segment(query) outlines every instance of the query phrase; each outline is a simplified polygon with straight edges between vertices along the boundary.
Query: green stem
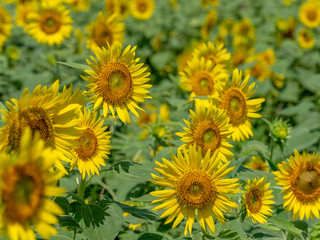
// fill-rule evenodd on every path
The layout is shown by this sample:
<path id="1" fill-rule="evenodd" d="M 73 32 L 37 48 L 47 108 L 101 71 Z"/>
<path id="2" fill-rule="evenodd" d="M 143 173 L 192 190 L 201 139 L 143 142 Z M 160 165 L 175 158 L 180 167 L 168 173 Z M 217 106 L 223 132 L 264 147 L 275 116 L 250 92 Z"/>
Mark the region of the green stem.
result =
<path id="1" fill-rule="evenodd" d="M 81 180 L 79 185 L 78 188 L 78 193 L 77 191 L 78 197 L 79 195 L 82 199 L 84 196 L 84 192 L 88 182 L 90 182 L 85 180 L 87 179 L 83 179 L 80 175 Z"/>
<path id="2" fill-rule="evenodd" d="M 270 146 L 271 144 L 270 151 L 270 157 L 269 158 L 270 162 L 274 163 L 273 162 L 272 160 L 273 156 L 274 145 L 274 141 L 271 137 L 271 141 Z"/>

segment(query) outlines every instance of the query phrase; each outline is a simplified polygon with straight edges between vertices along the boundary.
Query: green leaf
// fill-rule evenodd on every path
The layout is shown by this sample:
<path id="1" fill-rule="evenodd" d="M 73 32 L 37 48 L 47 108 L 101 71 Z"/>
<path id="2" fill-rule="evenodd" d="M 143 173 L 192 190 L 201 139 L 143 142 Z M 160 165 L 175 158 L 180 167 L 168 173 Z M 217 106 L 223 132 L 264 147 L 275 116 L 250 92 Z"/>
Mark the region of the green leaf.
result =
<path id="1" fill-rule="evenodd" d="M 89 239 L 100 240 L 114 240 L 115 238 L 118 234 L 121 229 L 123 221 L 123 213 L 122 209 L 118 206 L 116 204 L 112 203 L 113 204 L 110 204 L 106 212 L 108 215 L 105 219 L 103 223 L 98 227 L 91 226 L 84 231 L 85 236 Z"/>
<path id="2" fill-rule="evenodd" d="M 268 152 L 269 154 L 268 148 L 265 143 L 259 141 L 253 140 L 248 142 L 247 143 L 243 148 L 241 152 L 241 156 L 246 156 L 251 153 L 255 154 L 259 154 L 261 156 L 265 159 L 268 157 Z"/>
<path id="3" fill-rule="evenodd" d="M 56 197 L 54 200 L 63 210 L 66 213 L 64 214 L 68 214 L 69 212 L 69 202 L 67 198 L 63 197 Z"/>
<path id="4" fill-rule="evenodd" d="M 293 234 L 297 236 L 303 237 L 301 235 L 301 232 L 295 227 L 293 223 L 290 222 L 276 216 L 273 216 L 268 219 L 269 222 L 274 224 L 276 226 Z"/>
<path id="5" fill-rule="evenodd" d="M 107 214 L 104 209 L 100 206 L 96 204 L 89 204 L 90 211 L 91 211 L 93 216 L 92 223 L 94 226 L 98 226 L 104 222 L 105 216 L 107 216 Z"/>
<path id="6" fill-rule="evenodd" d="M 59 224 L 63 227 L 74 227 L 78 228 L 80 227 L 78 223 L 70 216 L 58 216 Z"/>
<path id="7" fill-rule="evenodd" d="M 63 62 L 56 61 L 56 63 L 62 65 L 73 68 L 84 70 L 90 70 L 90 67 L 87 65 L 75 63 Z"/>
<path id="8" fill-rule="evenodd" d="M 83 219 L 86 226 L 87 227 L 89 227 L 91 222 L 93 218 L 93 215 L 88 205 L 87 204 L 83 204 L 81 207 L 81 214 Z"/>
<path id="9" fill-rule="evenodd" d="M 310 91 L 315 93 L 319 93 L 320 91 L 320 74 L 314 74 L 313 76 L 301 78 L 301 81 L 300 81 L 303 86 Z"/>
<path id="10" fill-rule="evenodd" d="M 225 229 L 227 230 L 222 230 L 218 235 L 217 237 L 224 239 L 238 239 L 240 238 L 237 232 L 233 230 L 229 229 Z"/>
<path id="11" fill-rule="evenodd" d="M 162 240 L 163 238 L 164 237 L 158 234 L 150 233 L 145 233 L 141 235 L 138 239 L 139 240 L 151 240 L 149 239 L 156 240 Z"/>

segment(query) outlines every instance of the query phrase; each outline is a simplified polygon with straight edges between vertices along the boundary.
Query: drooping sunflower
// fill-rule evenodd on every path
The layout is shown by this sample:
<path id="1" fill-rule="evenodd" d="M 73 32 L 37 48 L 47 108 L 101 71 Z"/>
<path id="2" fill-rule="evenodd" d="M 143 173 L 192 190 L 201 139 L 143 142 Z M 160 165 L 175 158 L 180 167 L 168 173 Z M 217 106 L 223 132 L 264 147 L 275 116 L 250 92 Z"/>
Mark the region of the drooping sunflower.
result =
<path id="1" fill-rule="evenodd" d="M 299 13 L 299 17 L 301 22 L 306 26 L 310 28 L 315 28 L 319 26 L 320 24 L 320 6 L 315 3 L 311 2 L 312 1 L 307 1 L 300 6 Z"/>
<path id="2" fill-rule="evenodd" d="M 315 43 L 315 38 L 311 31 L 310 31 L 307 29 L 301 29 L 298 33 L 298 42 L 301 47 L 307 49 L 312 49 L 314 47 Z"/>
<path id="3" fill-rule="evenodd" d="M 228 122 L 229 120 L 224 110 L 219 109 L 215 108 L 211 105 L 207 106 L 199 105 L 195 114 L 191 109 L 190 114 L 191 121 L 184 120 L 188 127 L 184 127 L 185 132 L 179 132 L 175 134 L 181 137 L 181 141 L 185 142 L 185 146 L 188 147 L 194 144 L 202 149 L 203 154 L 205 154 L 210 150 L 212 154 L 217 152 L 217 158 L 227 163 L 227 159 L 232 159 L 233 153 L 229 149 L 234 147 L 226 141 L 230 140 L 232 133 L 230 130 L 230 125 Z"/>
<path id="4" fill-rule="evenodd" d="M 78 112 L 84 100 L 83 93 L 78 89 L 72 96 L 72 87 L 64 89 L 62 93 L 58 93 L 59 87 L 59 81 L 56 81 L 51 87 L 47 88 L 47 86 L 41 88 L 39 84 L 29 95 L 29 90 L 27 87 L 21 95 L 20 100 L 16 99 L 11 99 L 12 102 L 6 102 L 8 110 L 1 110 L 5 124 L 0 130 L 0 148 L 6 151 L 18 149 L 21 142 L 21 137 L 27 126 L 34 132 L 39 130 L 41 139 L 49 146 L 53 148 L 57 153 L 59 160 L 55 162 L 55 166 L 66 173 L 66 171 L 60 160 L 68 161 L 70 156 L 70 150 L 78 145 L 74 140 L 80 136 L 76 127 L 79 122 L 78 116 Z"/>
<path id="5" fill-rule="evenodd" d="M 194 50 L 193 53 L 193 57 L 198 59 L 205 58 L 205 60 L 211 60 L 214 64 L 214 66 L 220 65 L 224 69 L 228 64 L 231 57 L 231 53 L 227 53 L 227 49 L 225 48 L 224 47 L 223 43 L 217 44 L 216 45 L 212 42 L 206 42 L 208 43 L 203 43 L 198 45 Z"/>
<path id="6" fill-rule="evenodd" d="M 246 212 L 247 213 L 246 217 L 250 217 L 255 224 L 256 222 L 262 223 L 267 223 L 267 216 L 271 216 L 272 214 L 271 206 L 270 205 L 276 203 L 270 199 L 274 197 L 272 194 L 272 190 L 268 190 L 270 183 L 266 183 L 266 180 L 263 176 L 262 179 L 256 178 L 251 182 L 249 178 L 245 187 L 245 191 L 243 191 L 244 195 L 243 195 Z"/>
<path id="7" fill-rule="evenodd" d="M 0 5 L 0 53 L 2 52 L 2 48 L 7 39 L 10 37 L 11 33 L 12 26 L 10 14 L 7 12 L 5 8 Z"/>
<path id="8" fill-rule="evenodd" d="M 66 9 L 63 5 L 59 4 L 55 1 L 42 1 L 40 8 L 36 11 L 29 14 L 28 18 L 30 21 L 27 26 L 27 32 L 37 41 L 42 44 L 47 44 L 51 45 L 58 44 L 58 45 L 62 43 L 64 39 L 69 37 L 72 29 L 72 20 L 69 14 L 69 10 Z"/>
<path id="9" fill-rule="evenodd" d="M 194 57 L 191 61 L 189 61 L 183 71 L 179 73 L 181 77 L 181 86 L 185 91 L 191 92 L 190 97 L 191 99 L 196 101 L 196 104 L 208 104 L 209 100 L 203 99 L 194 99 L 194 97 L 201 96 L 205 96 L 209 97 L 217 95 L 217 89 L 224 85 L 228 77 L 227 73 L 224 69 L 219 66 L 216 66 L 213 61 L 207 60 L 203 57 L 199 58 Z"/>
<path id="10" fill-rule="evenodd" d="M 132 0 L 131 3 L 131 12 L 133 17 L 140 20 L 145 20 L 149 19 L 153 15 L 155 3 L 154 0 Z"/>
<path id="11" fill-rule="evenodd" d="M 253 135 L 252 130 L 252 126 L 250 122 L 249 118 L 260 118 L 261 114 L 255 113 L 261 109 L 261 103 L 263 103 L 265 99 L 264 98 L 250 99 L 255 91 L 254 89 L 255 83 L 248 85 L 249 75 L 242 81 L 242 72 L 237 69 L 236 68 L 233 72 L 231 83 L 227 82 L 225 86 L 219 90 L 219 97 L 212 99 L 214 104 L 219 108 L 226 110 L 226 114 L 229 118 L 229 122 L 231 125 L 232 135 L 232 139 L 236 141 L 243 141 Z"/>
<path id="12" fill-rule="evenodd" d="M 169 189 L 154 191 L 149 194 L 160 198 L 152 202 L 153 203 L 165 201 L 152 210 L 168 209 L 160 217 L 167 217 L 165 224 L 172 222 L 175 218 L 172 228 L 175 228 L 186 216 L 186 224 L 184 234 L 186 235 L 188 230 L 192 235 L 192 227 L 197 213 L 200 226 L 206 231 L 206 225 L 214 233 L 215 228 L 212 215 L 220 222 L 224 223 L 225 219 L 222 211 L 227 212 L 231 212 L 227 207 L 237 208 L 237 204 L 231 200 L 232 199 L 226 195 L 232 193 L 237 193 L 240 185 L 236 183 L 239 179 L 222 179 L 235 168 L 227 168 L 230 162 L 224 164 L 219 167 L 220 163 L 217 152 L 211 156 L 210 150 L 203 158 L 201 150 L 194 145 L 187 150 L 184 148 L 178 149 L 177 156 L 171 154 L 171 162 L 163 158 L 163 164 L 156 161 L 157 168 L 154 169 L 161 174 L 161 177 L 151 173 L 152 177 L 156 180 L 150 180 L 160 186 L 169 187 Z"/>
<path id="13" fill-rule="evenodd" d="M 136 47 L 129 46 L 122 51 L 122 45 L 116 42 L 110 46 L 108 43 L 106 48 L 96 48 L 95 54 L 97 59 L 91 57 L 92 63 L 88 60 L 87 61 L 89 65 L 93 70 L 84 70 L 91 76 L 82 76 L 83 79 L 90 83 L 86 86 L 89 88 L 88 95 L 94 95 L 88 99 L 93 102 L 95 102 L 94 107 L 95 110 L 102 106 L 105 118 L 108 114 L 109 109 L 115 119 L 115 109 L 121 121 L 125 123 L 131 123 L 128 109 L 139 118 L 139 115 L 136 110 L 137 109 L 142 110 L 137 104 L 145 101 L 145 98 L 152 98 L 146 94 L 150 92 L 146 89 L 151 87 L 151 85 L 145 83 L 149 81 L 148 77 L 150 73 L 146 71 L 148 67 L 142 67 L 144 63 L 138 63 L 139 58 L 135 58 L 135 51 Z"/>
<path id="14" fill-rule="evenodd" d="M 124 40 L 124 33 L 125 27 L 124 23 L 121 23 L 115 14 L 110 16 L 107 16 L 100 12 L 99 13 L 96 20 L 91 22 L 91 24 L 87 27 L 88 33 L 89 31 L 89 36 L 87 40 L 87 47 L 92 49 L 93 51 L 98 47 L 105 47 L 107 46 L 107 42 L 110 44 L 117 42 L 122 43 Z"/>
<path id="15" fill-rule="evenodd" d="M 81 137 L 75 140 L 82 144 L 73 150 L 74 156 L 71 162 L 71 168 L 77 166 L 81 174 L 83 179 L 88 175 L 88 177 L 95 174 L 99 175 L 100 166 L 105 166 L 105 161 L 108 157 L 109 151 L 113 147 L 109 146 L 110 142 L 110 132 L 106 131 L 107 127 L 103 127 L 103 122 L 101 118 L 96 116 L 98 115 L 84 109 L 85 110 L 80 112 L 80 117 L 79 117 L 81 121 L 78 126 L 81 130 Z"/>
<path id="16" fill-rule="evenodd" d="M 51 235 L 57 234 L 56 229 L 50 225 L 59 223 L 56 215 L 63 215 L 63 210 L 53 201 L 47 197 L 57 196 L 62 194 L 66 191 L 56 185 L 57 180 L 62 177 L 61 173 L 54 172 L 49 170 L 57 160 L 56 152 L 49 147 L 45 147 L 45 143 L 40 139 L 39 132 L 33 134 L 30 129 L 27 129 L 22 136 L 20 146 L 11 158 L 4 153 L 0 153 L 1 157 L 0 180 L 0 227 L 12 240 L 35 240 L 36 238 L 34 231 L 34 227 L 42 237 L 49 239 Z"/>
<path id="17" fill-rule="evenodd" d="M 319 153 L 307 154 L 309 153 L 304 152 L 300 155 L 296 148 L 294 151 L 294 156 L 291 155 L 287 162 L 278 163 L 279 171 L 273 172 L 276 176 L 277 184 L 283 187 L 282 193 L 284 193 L 284 202 L 283 207 L 285 207 L 287 212 L 293 210 L 293 216 L 294 222 L 299 216 L 302 221 L 305 215 L 307 221 L 311 216 L 312 220 L 315 217 L 319 218 L 320 204 L 320 158 Z"/>

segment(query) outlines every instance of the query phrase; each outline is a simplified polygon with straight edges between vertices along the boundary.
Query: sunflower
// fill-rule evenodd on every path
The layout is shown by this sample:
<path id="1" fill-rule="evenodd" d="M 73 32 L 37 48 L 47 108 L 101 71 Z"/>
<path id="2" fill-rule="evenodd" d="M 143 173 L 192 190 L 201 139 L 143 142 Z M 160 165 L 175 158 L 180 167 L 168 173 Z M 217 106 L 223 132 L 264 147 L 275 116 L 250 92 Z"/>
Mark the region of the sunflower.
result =
<path id="1" fill-rule="evenodd" d="M 128 109 L 139 118 L 139 115 L 135 109 L 143 110 L 136 104 L 145 101 L 145 98 L 152 98 L 146 94 L 150 92 L 146 89 L 151 87 L 151 85 L 145 83 L 149 81 L 150 72 L 146 72 L 147 67 L 142 67 L 143 63 L 138 64 L 139 58 L 135 58 L 135 47 L 128 46 L 122 53 L 122 45 L 118 43 L 112 44 L 110 47 L 109 42 L 105 48 L 97 48 L 95 53 L 97 58 L 97 60 L 91 56 L 92 64 L 88 59 L 87 61 L 89 65 L 93 70 L 84 70 L 91 76 L 82 76 L 83 79 L 89 82 L 87 86 L 90 90 L 86 93 L 89 95 L 94 95 L 88 100 L 95 102 L 94 107 L 95 110 L 102 106 L 103 106 L 103 113 L 106 118 L 107 117 L 109 109 L 114 119 L 115 117 L 115 108 L 121 121 L 125 123 L 131 123 Z"/>
<path id="2" fill-rule="evenodd" d="M 312 49 L 314 47 L 315 43 L 315 38 L 311 31 L 310 31 L 307 29 L 301 29 L 298 33 L 298 42 L 301 47 L 307 49 Z"/>
<path id="3" fill-rule="evenodd" d="M 90 172 L 93 176 L 95 173 L 99 176 L 100 165 L 105 166 L 105 161 L 103 160 L 108 158 L 107 155 L 110 154 L 109 150 L 113 148 L 108 145 L 110 142 L 110 132 L 106 132 L 107 127 L 103 127 L 103 122 L 100 117 L 97 117 L 97 114 L 94 114 L 89 111 L 84 110 L 84 112 L 80 112 L 80 117 L 81 123 L 77 126 L 82 129 L 81 131 L 81 137 L 75 140 L 82 144 L 73 150 L 74 156 L 71 162 L 71 168 L 73 168 L 77 165 L 83 179 L 86 177 L 86 173 L 90 178 Z"/>
<path id="4" fill-rule="evenodd" d="M 206 61 L 204 57 L 198 58 L 194 57 L 192 60 L 187 63 L 187 65 L 183 71 L 179 73 L 181 77 L 181 86 L 185 91 L 191 92 L 190 96 L 191 100 L 198 96 L 206 96 L 208 97 L 217 95 L 217 89 L 222 85 L 224 85 L 228 76 L 225 70 L 219 66 L 215 66 L 214 62 L 210 60 Z M 208 100 L 204 99 L 195 99 L 196 104 L 208 104 Z"/>
<path id="5" fill-rule="evenodd" d="M 246 75 L 249 75 L 255 77 L 258 81 L 262 82 L 267 79 L 271 78 L 272 72 L 270 68 L 269 67 L 268 63 L 264 60 L 258 55 L 252 55 L 254 56 L 249 57 L 247 61 L 250 62 L 255 62 L 255 64 L 251 67 L 245 70 Z"/>
<path id="6" fill-rule="evenodd" d="M 73 10 L 73 11 L 77 12 L 78 11 L 83 11 L 87 10 L 90 6 L 90 0 L 64 0 L 66 4 L 67 3 Z"/>
<path id="7" fill-rule="evenodd" d="M 87 47 L 90 48 L 94 51 L 96 47 L 106 47 L 107 43 L 112 44 L 113 42 L 117 42 L 122 43 L 124 40 L 124 31 L 125 27 L 123 22 L 122 24 L 117 17 L 117 15 L 112 15 L 108 17 L 106 16 L 101 12 L 99 12 L 99 13 L 96 20 L 91 22 L 91 24 L 87 27 L 88 33 L 89 31 L 89 36 L 87 40 Z"/>
<path id="8" fill-rule="evenodd" d="M 30 127 L 33 131 L 39 130 L 41 138 L 46 144 L 54 149 L 60 160 L 69 161 L 70 154 L 70 150 L 78 144 L 73 140 L 80 136 L 76 127 L 79 122 L 77 112 L 84 100 L 82 93 L 78 89 L 72 96 L 72 88 L 65 88 L 62 93 L 58 93 L 59 87 L 59 81 L 56 81 L 50 88 L 38 86 L 29 94 L 28 87 L 23 91 L 20 100 L 16 99 L 11 99 L 12 102 L 6 102 L 8 110 L 1 110 L 5 124 L 0 130 L 0 148 L 6 151 L 17 149 L 20 145 L 22 135 L 26 127 Z M 55 161 L 55 166 L 66 173 L 66 170 L 60 161 Z"/>
<path id="9" fill-rule="evenodd" d="M 57 180 L 61 178 L 63 174 L 51 171 L 52 166 L 58 157 L 55 151 L 48 147 L 45 147 L 44 141 L 41 140 L 38 132 L 34 134 L 27 128 L 21 139 L 21 144 L 11 159 L 3 153 L 1 153 L 0 188 L 0 226 L 12 240 L 35 240 L 36 238 L 32 224 L 40 235 L 47 239 L 52 235 L 58 234 L 56 230 L 51 224 L 57 224 L 58 220 L 56 216 L 63 214 L 62 209 L 53 201 L 47 197 L 57 196 L 62 194 L 66 191 L 56 185 Z"/>
<path id="10" fill-rule="evenodd" d="M 207 44 L 203 43 L 196 47 L 193 52 L 193 57 L 199 59 L 203 57 L 207 60 L 211 60 L 214 64 L 214 66 L 219 65 L 223 68 L 225 68 L 228 64 L 231 57 L 231 53 L 227 53 L 227 50 L 222 43 L 216 45 L 212 42 L 207 42 Z"/>
<path id="11" fill-rule="evenodd" d="M 72 29 L 72 20 L 69 15 L 69 11 L 62 5 L 58 4 L 54 1 L 42 1 L 41 7 L 36 11 L 29 14 L 28 17 L 30 21 L 27 26 L 27 32 L 35 39 L 40 43 L 44 44 L 48 43 L 49 45 L 60 44 L 62 43 L 64 39 L 69 37 Z"/>
<path id="12" fill-rule="evenodd" d="M 299 18 L 302 23 L 306 26 L 310 28 L 315 28 L 319 26 L 320 24 L 320 7 L 315 3 L 309 1 L 304 3 L 300 6 L 299 14 Z"/>
<path id="13" fill-rule="evenodd" d="M 195 114 L 191 109 L 190 114 L 191 122 L 184 120 L 188 127 L 184 127 L 185 132 L 179 132 L 175 134 L 181 137 L 181 141 L 185 142 L 185 146 L 189 147 L 191 145 L 195 144 L 202 149 L 203 154 L 206 154 L 209 150 L 213 153 L 217 152 L 218 159 L 227 162 L 227 159 L 232 159 L 233 153 L 229 149 L 233 147 L 232 145 L 227 142 L 231 137 L 232 133 L 233 132 L 229 130 L 231 126 L 228 122 L 229 121 L 226 114 L 223 110 L 217 109 L 210 105 L 206 107 L 202 105 L 199 105 Z"/>
<path id="14" fill-rule="evenodd" d="M 153 15 L 155 3 L 154 0 L 132 0 L 131 4 L 131 8 L 132 16 L 137 19 L 141 20 L 145 20 L 149 19 Z"/>
<path id="15" fill-rule="evenodd" d="M 201 0 L 201 3 L 203 7 L 205 7 L 209 5 L 214 6 L 215 7 L 219 5 L 219 0 Z"/>
<path id="16" fill-rule="evenodd" d="M 249 41 L 254 41 L 255 39 L 255 29 L 250 19 L 249 18 L 245 18 L 235 23 L 232 29 L 232 33 L 234 36 L 238 36 L 246 39 Z"/>
<path id="17" fill-rule="evenodd" d="M 320 160 L 319 153 L 308 154 L 305 151 L 301 156 L 295 148 L 294 152 L 294 156 L 291 155 L 287 162 L 278 163 L 279 171 L 273 172 L 276 175 L 277 185 L 282 185 L 283 187 L 282 193 L 284 193 L 284 202 L 283 207 L 285 207 L 287 212 L 293 210 L 293 216 L 294 222 L 299 216 L 302 221 L 305 215 L 307 220 L 311 217 L 313 219 L 315 217 L 319 218 L 320 204 Z"/>
<path id="18" fill-rule="evenodd" d="M 187 150 L 184 148 L 178 150 L 177 157 L 171 154 L 171 162 L 163 158 L 163 164 L 156 161 L 157 168 L 154 169 L 164 177 L 160 177 L 151 173 L 152 177 L 156 180 L 150 180 L 160 186 L 169 187 L 170 189 L 154 191 L 149 194 L 160 198 L 152 202 L 153 203 L 164 201 L 165 202 L 152 209 L 154 210 L 167 209 L 160 217 L 167 217 L 165 224 L 172 222 L 175 218 L 172 228 L 174 228 L 186 217 L 186 224 L 184 234 L 192 233 L 192 227 L 195 220 L 195 216 L 197 213 L 200 226 L 206 231 L 206 224 L 213 233 L 215 229 L 212 215 L 220 222 L 224 223 L 225 219 L 222 211 L 227 212 L 231 212 L 227 207 L 237 208 L 237 204 L 230 199 L 226 194 L 237 193 L 240 184 L 235 183 L 239 180 L 237 178 L 229 179 L 221 179 L 232 171 L 235 167 L 227 168 L 230 162 L 220 165 L 220 161 L 218 158 L 218 153 L 211 155 L 210 151 L 203 157 L 200 147 L 197 151 L 195 144 Z"/>
<path id="19" fill-rule="evenodd" d="M 214 104 L 219 108 L 226 110 L 226 114 L 229 118 L 229 121 L 231 125 L 231 129 L 233 132 L 232 139 L 236 141 L 243 141 L 249 138 L 249 136 L 253 136 L 251 122 L 250 124 L 249 118 L 260 118 L 261 114 L 255 113 L 261 109 L 261 105 L 265 100 L 264 98 L 250 99 L 256 90 L 253 90 L 255 83 L 248 85 L 249 76 L 246 76 L 244 80 L 241 83 L 242 77 L 242 72 L 237 69 L 234 69 L 231 84 L 228 82 L 223 88 L 219 89 L 219 97 L 212 99 Z"/>
<path id="20" fill-rule="evenodd" d="M 109 15 L 116 14 L 119 19 L 126 19 L 131 13 L 130 6 L 131 0 L 116 0 L 118 1 L 112 0 L 106 0 L 106 13 Z"/>
<path id="21" fill-rule="evenodd" d="M 272 190 L 268 190 L 270 183 L 266 183 L 266 180 L 263 176 L 261 179 L 257 178 L 251 182 L 249 178 L 245 187 L 245 191 L 243 191 L 244 195 L 243 195 L 247 216 L 251 218 L 254 223 L 258 222 L 261 223 L 267 223 L 266 218 L 267 220 L 267 215 L 272 216 L 272 211 L 270 205 L 276 202 L 269 200 L 273 198 Z"/>
<path id="22" fill-rule="evenodd" d="M 259 156 L 252 156 L 250 161 L 245 164 L 245 168 L 246 167 L 250 169 L 263 171 L 268 172 L 268 164 L 262 160 L 263 159 Z"/>
<path id="23" fill-rule="evenodd" d="M 0 53 L 2 52 L 2 48 L 4 44 L 11 34 L 11 31 L 12 27 L 10 14 L 5 10 L 5 8 L 0 5 Z"/>
<path id="24" fill-rule="evenodd" d="M 22 27 L 25 29 L 27 28 L 28 24 L 29 22 L 30 24 L 30 13 L 35 12 L 36 12 L 38 8 L 38 4 L 36 2 L 32 1 L 24 4 L 21 4 L 17 5 L 16 12 L 16 17 L 17 15 L 16 21 L 17 25 Z"/>

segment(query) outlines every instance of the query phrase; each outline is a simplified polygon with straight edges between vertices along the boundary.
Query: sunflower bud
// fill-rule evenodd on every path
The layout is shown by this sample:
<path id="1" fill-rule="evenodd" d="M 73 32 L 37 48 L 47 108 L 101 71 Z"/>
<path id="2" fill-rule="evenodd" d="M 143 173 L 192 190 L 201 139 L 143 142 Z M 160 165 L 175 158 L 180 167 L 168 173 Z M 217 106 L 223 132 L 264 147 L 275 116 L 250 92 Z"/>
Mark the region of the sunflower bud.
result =
<path id="1" fill-rule="evenodd" d="M 290 136 L 291 131 L 291 127 L 288 123 L 288 122 L 281 119 L 276 119 L 271 125 L 271 134 L 275 141 L 282 142 L 286 141 Z"/>

